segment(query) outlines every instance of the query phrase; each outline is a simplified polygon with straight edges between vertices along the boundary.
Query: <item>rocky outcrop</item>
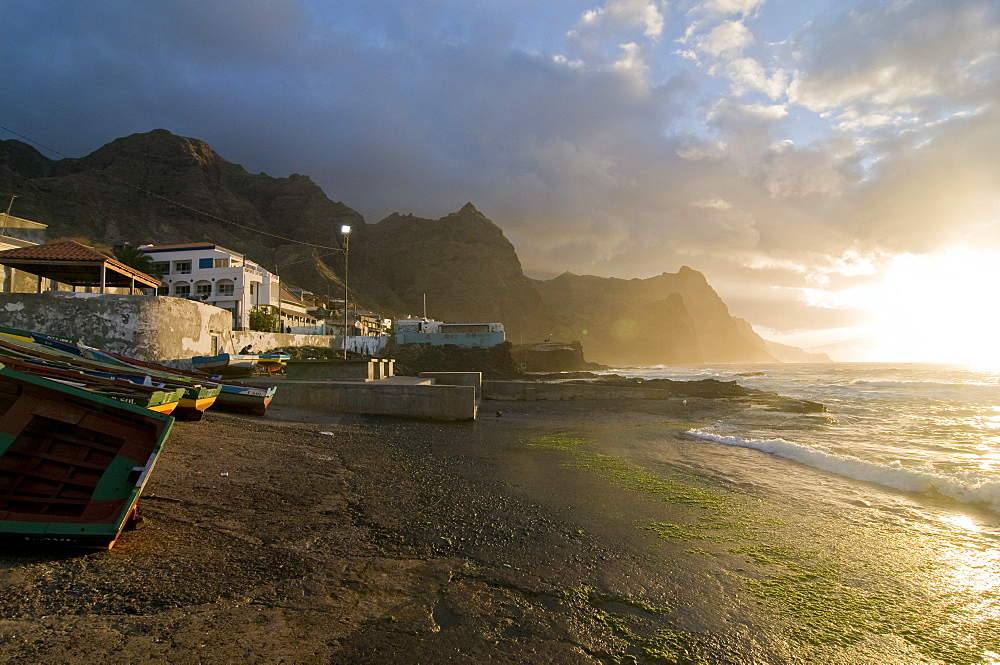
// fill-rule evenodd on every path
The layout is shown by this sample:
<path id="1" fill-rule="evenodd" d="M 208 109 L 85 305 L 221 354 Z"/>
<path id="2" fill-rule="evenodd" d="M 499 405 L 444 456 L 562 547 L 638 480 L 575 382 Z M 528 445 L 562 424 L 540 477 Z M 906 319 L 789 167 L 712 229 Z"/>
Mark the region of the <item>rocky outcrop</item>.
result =
<path id="1" fill-rule="evenodd" d="M 587 362 L 584 357 L 583 345 L 577 340 L 568 344 L 559 342 L 547 342 L 529 345 L 515 345 L 511 351 L 512 358 L 523 371 L 534 373 L 541 372 L 574 372 L 600 369 L 603 367 L 597 363 Z"/>
<path id="2" fill-rule="evenodd" d="M 564 274 L 552 280 L 533 282 L 554 317 L 560 317 L 570 328 L 555 329 L 554 338 L 582 337 L 588 357 L 597 363 L 645 365 L 702 362 L 774 362 L 775 358 L 765 350 L 763 340 L 744 322 L 731 316 L 726 305 L 699 272 L 685 266 L 676 273 L 664 273 L 654 278 L 626 280 Z"/>
<path id="3" fill-rule="evenodd" d="M 824 353 L 813 353 L 807 352 L 797 347 L 792 346 L 769 341 L 765 341 L 767 350 L 776 358 L 783 363 L 830 363 L 832 361 L 828 355 Z"/>
<path id="4" fill-rule="evenodd" d="M 427 316 L 436 320 L 474 322 L 502 322 L 521 333 L 527 328 L 534 330 L 543 308 L 542 300 L 523 272 L 514 248 L 499 228 L 469 202 L 457 212 L 436 220 L 395 214 L 377 223 L 365 226 L 361 237 L 351 244 L 351 280 L 361 289 L 387 305 L 398 314 L 423 315 L 425 301 Z"/>

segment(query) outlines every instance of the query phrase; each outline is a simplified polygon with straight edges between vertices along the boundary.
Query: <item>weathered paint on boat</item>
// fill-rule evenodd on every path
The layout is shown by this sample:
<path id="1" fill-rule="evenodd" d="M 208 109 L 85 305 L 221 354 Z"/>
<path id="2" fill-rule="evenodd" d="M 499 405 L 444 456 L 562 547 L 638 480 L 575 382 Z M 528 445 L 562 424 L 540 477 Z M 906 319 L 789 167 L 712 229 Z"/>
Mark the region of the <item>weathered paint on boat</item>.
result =
<path id="1" fill-rule="evenodd" d="M 107 548 L 114 544 L 131 515 L 174 421 L 173 417 L 8 368 L 0 364 L 0 537 L 8 541 L 58 543 Z"/>
<path id="2" fill-rule="evenodd" d="M 262 387 L 232 381 L 222 382 L 201 372 L 183 370 L 114 353 L 107 352 L 81 343 L 22 330 L 0 327 L 0 337 L 9 336 L 25 341 L 72 356 L 68 361 L 78 358 L 98 364 L 90 366 L 92 370 L 102 369 L 105 375 L 118 377 L 135 382 L 143 382 L 148 379 L 179 382 L 186 392 L 178 409 L 173 414 L 180 419 L 199 420 L 206 409 L 215 406 L 224 410 L 263 416 L 276 391 L 276 386 Z M 211 395 L 197 393 L 193 384 L 197 382 L 198 386 L 221 387 L 213 402 L 209 402 Z M 4 347 L 0 341 L 0 353 Z M 32 348 L 24 348 L 25 353 Z M 276 353 L 272 355 L 289 356 Z"/>
<path id="3" fill-rule="evenodd" d="M 212 356 L 194 356 L 191 361 L 196 370 L 217 373 L 223 376 L 246 376 L 253 373 L 259 361 L 259 356 L 255 354 L 234 354 L 223 353 Z"/>
<path id="4" fill-rule="evenodd" d="M 126 380 L 138 385 L 153 385 L 152 372 L 141 368 L 131 367 L 117 360 L 113 363 L 82 355 L 80 344 L 53 339 L 32 333 L 33 342 L 19 341 L 7 330 L 0 331 L 0 353 L 15 353 L 46 361 L 66 363 L 93 375 Z M 204 412 L 213 404 L 221 389 L 220 384 L 208 382 L 197 382 L 189 377 L 170 375 L 166 373 L 155 373 L 156 384 L 172 389 L 182 388 L 184 392 L 172 414 L 179 419 L 196 421 L 201 419 Z"/>
<path id="5" fill-rule="evenodd" d="M 97 394 L 162 413 L 171 413 L 177 405 L 184 392 L 184 388 L 154 387 L 141 385 L 123 379 L 91 374 L 63 363 L 56 363 L 39 360 L 26 360 L 16 357 L 4 356 L 3 363 L 10 369 L 70 385 Z"/>
<path id="6" fill-rule="evenodd" d="M 216 408 L 230 412 L 247 413 L 252 415 L 263 416 L 276 391 L 276 386 L 255 386 L 228 384 L 224 383 L 216 403 Z"/>

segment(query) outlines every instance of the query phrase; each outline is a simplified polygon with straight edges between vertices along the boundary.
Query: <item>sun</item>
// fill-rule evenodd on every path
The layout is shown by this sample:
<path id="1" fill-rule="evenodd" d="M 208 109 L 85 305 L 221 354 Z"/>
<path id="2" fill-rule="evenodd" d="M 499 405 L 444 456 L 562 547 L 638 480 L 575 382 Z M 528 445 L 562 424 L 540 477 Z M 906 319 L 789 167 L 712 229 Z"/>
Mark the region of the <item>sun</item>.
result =
<path id="1" fill-rule="evenodd" d="M 1000 360 L 1000 256 L 969 250 L 952 250 L 941 254 L 919 256 L 899 255 L 887 270 L 881 283 L 857 289 L 850 301 L 872 313 L 868 329 L 875 340 L 872 360 L 941 362 L 996 366 Z"/>

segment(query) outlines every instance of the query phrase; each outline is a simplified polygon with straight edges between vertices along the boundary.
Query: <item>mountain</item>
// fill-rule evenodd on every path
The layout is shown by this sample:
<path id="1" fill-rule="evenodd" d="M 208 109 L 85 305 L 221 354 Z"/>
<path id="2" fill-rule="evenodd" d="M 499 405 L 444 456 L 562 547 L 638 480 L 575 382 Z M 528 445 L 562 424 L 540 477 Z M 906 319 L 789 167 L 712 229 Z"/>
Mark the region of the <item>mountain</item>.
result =
<path id="1" fill-rule="evenodd" d="M 628 280 L 575 275 L 567 272 L 552 280 L 533 282 L 552 313 L 565 321 L 565 326 L 551 331 L 555 339 L 584 339 L 587 360 L 600 363 L 641 365 L 702 362 L 772 362 L 776 360 L 767 350 L 764 342 L 746 322 L 731 316 L 726 305 L 700 273 L 684 265 L 676 274 L 664 273 L 653 278 Z"/>
<path id="2" fill-rule="evenodd" d="M 394 214 L 363 229 L 363 241 L 351 244 L 351 281 L 357 280 L 361 289 L 400 314 L 423 315 L 425 300 L 427 316 L 445 321 L 505 322 L 522 331 L 529 327 L 534 330 L 537 319 L 543 316 L 544 306 L 538 293 L 524 274 L 513 246 L 496 225 L 469 203 L 458 211 L 437 220 Z"/>
<path id="3" fill-rule="evenodd" d="M 111 245 L 122 242 L 143 243 L 213 242 L 244 253 L 269 270 L 307 259 L 314 253 L 322 255 L 324 246 L 339 246 L 339 231 L 341 224 L 362 225 L 361 215 L 339 202 L 332 202 L 310 178 L 296 173 L 284 179 L 252 174 L 217 155 L 204 141 L 178 136 L 161 129 L 115 140 L 83 158 L 52 161 L 19 141 L 0 141 L 0 191 L 18 194 L 15 205 L 19 216 L 49 225 L 48 237 L 82 237 Z M 316 269 L 300 271 L 301 277 L 313 279 Z M 310 243 L 319 247 L 298 246 L 289 240 Z"/>
<path id="4" fill-rule="evenodd" d="M 205 142 L 160 129 L 118 139 L 79 159 L 51 160 L 19 141 L 0 141 L 0 192 L 17 194 L 15 215 L 49 225 L 48 238 L 80 237 L 106 245 L 211 241 L 241 253 L 294 284 L 331 299 L 341 298 L 345 263 L 340 227 L 350 224 L 349 275 L 352 301 L 388 316 L 423 315 L 447 321 L 503 322 L 513 343 L 532 343 L 550 337 L 566 342 L 582 341 L 588 360 L 610 364 L 774 361 L 778 353 L 791 354 L 760 339 L 747 322 L 734 318 L 701 273 L 687 267 L 647 279 L 626 280 L 567 274 L 545 281 L 527 279 L 515 251 L 501 229 L 469 203 L 456 212 L 436 220 L 394 214 L 372 225 L 342 202 L 332 201 L 308 176 L 293 174 L 285 179 L 251 173 L 219 156 Z"/>
<path id="5" fill-rule="evenodd" d="M 833 362 L 827 354 L 823 353 L 813 353 L 807 352 L 797 347 L 778 343 L 770 341 L 766 341 L 766 347 L 769 353 L 782 362 L 789 363 L 829 363 Z"/>

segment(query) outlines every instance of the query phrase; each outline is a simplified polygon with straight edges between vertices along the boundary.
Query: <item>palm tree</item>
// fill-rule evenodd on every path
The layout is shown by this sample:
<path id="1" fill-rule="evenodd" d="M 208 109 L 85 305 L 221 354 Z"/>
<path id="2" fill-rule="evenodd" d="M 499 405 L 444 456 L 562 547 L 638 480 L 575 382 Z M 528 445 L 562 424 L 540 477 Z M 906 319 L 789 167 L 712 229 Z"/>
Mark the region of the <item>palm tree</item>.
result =
<path id="1" fill-rule="evenodd" d="M 127 266 L 140 271 L 148 275 L 158 278 L 160 277 L 159 270 L 154 267 L 154 263 L 151 257 L 138 248 L 127 243 L 114 246 L 113 252 L 114 258 L 121 263 Z"/>

